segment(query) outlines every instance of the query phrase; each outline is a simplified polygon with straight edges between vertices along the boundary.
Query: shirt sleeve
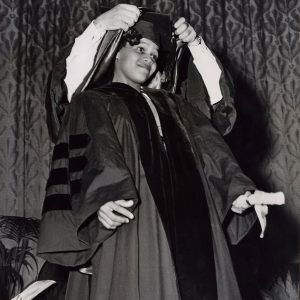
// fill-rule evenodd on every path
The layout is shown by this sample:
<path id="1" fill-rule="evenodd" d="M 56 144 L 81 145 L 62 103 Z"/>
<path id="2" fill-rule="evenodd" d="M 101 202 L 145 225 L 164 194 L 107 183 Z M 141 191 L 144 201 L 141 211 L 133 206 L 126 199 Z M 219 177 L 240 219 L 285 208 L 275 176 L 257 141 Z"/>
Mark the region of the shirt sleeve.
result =
<path id="1" fill-rule="evenodd" d="M 189 44 L 189 49 L 193 58 L 193 62 L 201 76 L 203 80 L 207 90 L 210 100 L 211 105 L 218 103 L 223 98 L 219 81 L 222 72 L 217 62 L 215 57 L 208 47 L 205 44 L 203 39 L 200 44 L 196 41 Z"/>
<path id="2" fill-rule="evenodd" d="M 70 54 L 66 60 L 66 76 L 64 80 L 67 87 L 68 93 L 68 100 L 70 101 L 74 93 L 87 74 L 91 69 L 94 63 L 94 59 L 99 45 L 103 37 L 106 32 L 104 29 L 99 29 L 95 26 L 94 22 L 92 22 L 81 35 L 76 38 Z"/>

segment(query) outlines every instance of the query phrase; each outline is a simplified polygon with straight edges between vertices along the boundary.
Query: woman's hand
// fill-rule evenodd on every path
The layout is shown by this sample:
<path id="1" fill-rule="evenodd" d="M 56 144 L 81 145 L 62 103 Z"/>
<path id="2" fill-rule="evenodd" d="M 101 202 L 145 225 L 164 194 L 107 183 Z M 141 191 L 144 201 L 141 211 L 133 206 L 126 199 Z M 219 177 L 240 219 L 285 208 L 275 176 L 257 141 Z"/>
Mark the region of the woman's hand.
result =
<path id="1" fill-rule="evenodd" d="M 186 22 L 185 18 L 181 17 L 175 22 L 174 26 L 175 30 L 175 34 L 179 37 L 178 38 L 177 44 L 179 48 L 181 46 L 185 43 L 190 43 L 194 41 L 196 37 L 196 33 L 194 29 L 191 25 Z"/>
<path id="2" fill-rule="evenodd" d="M 119 4 L 106 12 L 97 17 L 94 22 L 96 26 L 102 29 L 107 30 L 115 30 L 122 29 L 126 31 L 132 26 L 136 23 L 140 15 L 140 11 L 137 6 L 128 4 Z"/>
<path id="3" fill-rule="evenodd" d="M 236 213 L 238 214 L 242 214 L 243 213 L 249 208 L 252 206 L 249 202 L 248 200 L 251 193 L 252 192 L 248 191 L 238 197 L 232 204 L 231 210 Z"/>
<path id="4" fill-rule="evenodd" d="M 128 210 L 126 208 L 130 207 L 135 203 L 131 200 L 119 200 L 115 201 L 111 201 L 101 206 L 97 213 L 99 221 L 103 224 L 105 228 L 110 229 L 115 229 L 121 225 L 125 223 L 129 223 L 129 219 L 133 219 L 134 215 Z"/>

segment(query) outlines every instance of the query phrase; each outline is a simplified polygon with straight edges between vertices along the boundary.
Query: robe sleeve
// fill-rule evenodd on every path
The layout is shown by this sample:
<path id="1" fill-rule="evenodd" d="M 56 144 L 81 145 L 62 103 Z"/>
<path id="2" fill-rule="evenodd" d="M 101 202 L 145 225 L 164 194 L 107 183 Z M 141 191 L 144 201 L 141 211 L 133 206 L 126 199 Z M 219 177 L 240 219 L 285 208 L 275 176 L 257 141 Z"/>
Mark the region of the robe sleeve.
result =
<path id="1" fill-rule="evenodd" d="M 126 164 L 122 149 L 118 139 L 110 117 L 103 103 L 104 99 L 95 98 L 88 95 L 93 93 L 86 92 L 79 95 L 73 100 L 81 102 L 87 129 L 91 138 L 91 144 L 87 156 L 87 163 L 82 178 L 82 183 L 81 196 L 78 203 L 73 203 L 73 212 L 76 218 L 79 230 L 79 235 L 85 236 L 84 230 L 80 233 L 89 217 L 93 214 L 105 203 L 122 199 L 126 200 L 130 199 L 134 201 L 135 205 L 128 210 L 133 210 L 138 201 L 137 191 L 131 174 Z M 71 111 L 75 116 L 79 113 Z M 77 121 L 73 124 L 77 127 Z M 71 132 L 74 131 L 71 124 Z M 97 239 L 100 239 L 98 233 Z"/>
<path id="2" fill-rule="evenodd" d="M 231 243 L 236 244 L 240 242 L 250 230 L 257 219 L 254 209 L 252 208 L 242 214 L 236 214 L 231 211 L 231 207 L 234 200 L 239 196 L 245 193 L 246 191 L 255 190 L 256 186 L 250 178 L 243 173 L 238 164 L 231 151 L 221 136 L 213 128 L 204 130 L 204 138 L 197 142 L 201 143 L 202 151 L 202 161 L 205 174 L 213 202 L 220 220 L 224 228 Z"/>
<path id="3" fill-rule="evenodd" d="M 116 231 L 107 229 L 98 221 L 97 214 L 98 209 L 107 202 L 122 199 L 132 199 L 135 205 L 129 209 L 134 209 L 138 201 L 137 192 L 130 172 L 124 160 L 123 153 L 108 113 L 102 102 L 103 99 L 93 98 L 90 92 L 83 92 L 74 97 L 64 118 L 58 144 L 56 146 L 61 147 L 67 143 L 63 136 L 68 136 L 68 159 L 64 159 L 62 152 L 53 159 L 51 172 L 47 185 L 46 198 L 44 204 L 38 248 L 39 255 L 53 263 L 69 266 L 79 266 L 86 263 L 104 241 Z M 66 171 L 66 177 L 56 175 L 61 175 Z"/>
<path id="4" fill-rule="evenodd" d="M 230 149 L 220 134 L 211 124 L 210 120 L 198 110 L 194 109 L 190 104 L 181 104 L 183 120 L 188 129 L 190 138 L 195 150 L 195 154 L 198 164 L 198 169 L 202 178 L 209 207 L 216 212 L 219 221 L 223 226 L 231 243 L 236 245 L 248 233 L 257 219 L 254 209 L 250 209 L 241 215 L 235 214 L 231 212 L 231 207 L 233 202 L 238 196 L 243 194 L 247 191 L 256 189 L 255 185 L 252 180 L 243 173 L 238 164 Z"/>
<path id="5" fill-rule="evenodd" d="M 234 106 L 234 90 L 232 78 L 226 69 L 225 70 L 218 59 L 217 60 L 219 65 L 222 70 L 220 81 L 220 86 L 223 97 L 221 101 L 218 102 L 211 107 L 211 120 L 214 125 L 222 135 L 227 135 L 232 129 L 235 123 L 237 116 L 236 110 Z"/>
<path id="6" fill-rule="evenodd" d="M 49 135 L 53 143 L 57 142 L 59 130 L 62 122 L 63 117 L 69 104 L 67 94 L 67 87 L 64 80 L 66 73 L 66 58 L 69 54 L 72 48 L 68 48 L 62 55 L 61 57 L 50 74 L 48 78 L 47 88 L 47 92 L 45 102 L 47 117 L 47 123 Z"/>
<path id="7" fill-rule="evenodd" d="M 236 111 L 234 105 L 233 90 L 233 84 L 230 76 L 226 70 L 223 67 L 217 57 L 216 60 L 219 66 L 222 71 L 220 81 L 220 87 L 223 98 L 218 102 L 213 105 L 210 104 L 209 99 L 204 82 L 195 65 L 191 56 L 188 61 L 186 56 L 181 64 L 185 62 L 188 63 L 187 79 L 182 82 L 181 90 L 188 102 L 200 109 L 200 111 L 210 119 L 217 130 L 223 135 L 228 134 L 232 129 L 236 120 Z"/>

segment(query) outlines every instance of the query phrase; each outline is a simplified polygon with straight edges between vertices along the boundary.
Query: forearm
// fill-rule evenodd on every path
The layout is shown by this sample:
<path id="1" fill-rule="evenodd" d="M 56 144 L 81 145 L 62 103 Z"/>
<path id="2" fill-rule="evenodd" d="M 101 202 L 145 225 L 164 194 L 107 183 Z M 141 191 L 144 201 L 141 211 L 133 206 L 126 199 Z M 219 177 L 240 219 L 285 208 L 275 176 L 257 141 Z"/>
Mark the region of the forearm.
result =
<path id="1" fill-rule="evenodd" d="M 97 52 L 97 49 L 106 31 L 96 24 L 93 21 L 80 36 L 76 38 L 70 54 L 66 60 L 66 76 L 64 80 L 67 87 L 68 93 L 68 100 L 70 101 L 74 93 L 78 87 L 82 82 L 86 76 L 93 66 L 95 56 Z"/>
<path id="2" fill-rule="evenodd" d="M 226 135 L 231 131 L 236 119 L 236 112 L 234 106 L 232 83 L 225 72 L 221 64 L 218 60 L 205 44 L 202 39 L 200 45 L 197 38 L 194 42 L 189 44 L 189 48 L 193 59 L 193 66 L 195 70 L 202 79 L 199 85 L 206 89 L 209 98 L 210 108 L 210 114 L 212 122 L 222 135 Z"/>
<path id="3" fill-rule="evenodd" d="M 190 51 L 193 58 L 193 62 L 202 78 L 208 93 L 210 100 L 211 105 L 218 103 L 223 98 L 219 81 L 221 73 L 222 73 L 221 69 L 218 64 L 215 57 L 210 50 L 205 44 L 202 39 L 200 44 L 197 39 L 188 45 Z"/>

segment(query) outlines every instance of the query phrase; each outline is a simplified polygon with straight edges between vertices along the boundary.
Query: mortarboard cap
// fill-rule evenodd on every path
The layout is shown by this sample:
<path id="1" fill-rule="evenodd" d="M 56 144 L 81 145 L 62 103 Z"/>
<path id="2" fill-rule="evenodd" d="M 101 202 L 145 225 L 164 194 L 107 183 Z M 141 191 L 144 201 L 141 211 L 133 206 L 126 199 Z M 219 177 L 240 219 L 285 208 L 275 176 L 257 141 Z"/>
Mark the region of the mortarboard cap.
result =
<path id="1" fill-rule="evenodd" d="M 171 52 L 173 48 L 172 37 L 172 24 L 169 16 L 165 14 L 154 12 L 146 8 L 140 8 L 141 14 L 140 18 L 137 22 L 133 27 L 145 38 L 149 39 L 156 43 L 159 47 L 161 51 L 166 52 Z"/>

